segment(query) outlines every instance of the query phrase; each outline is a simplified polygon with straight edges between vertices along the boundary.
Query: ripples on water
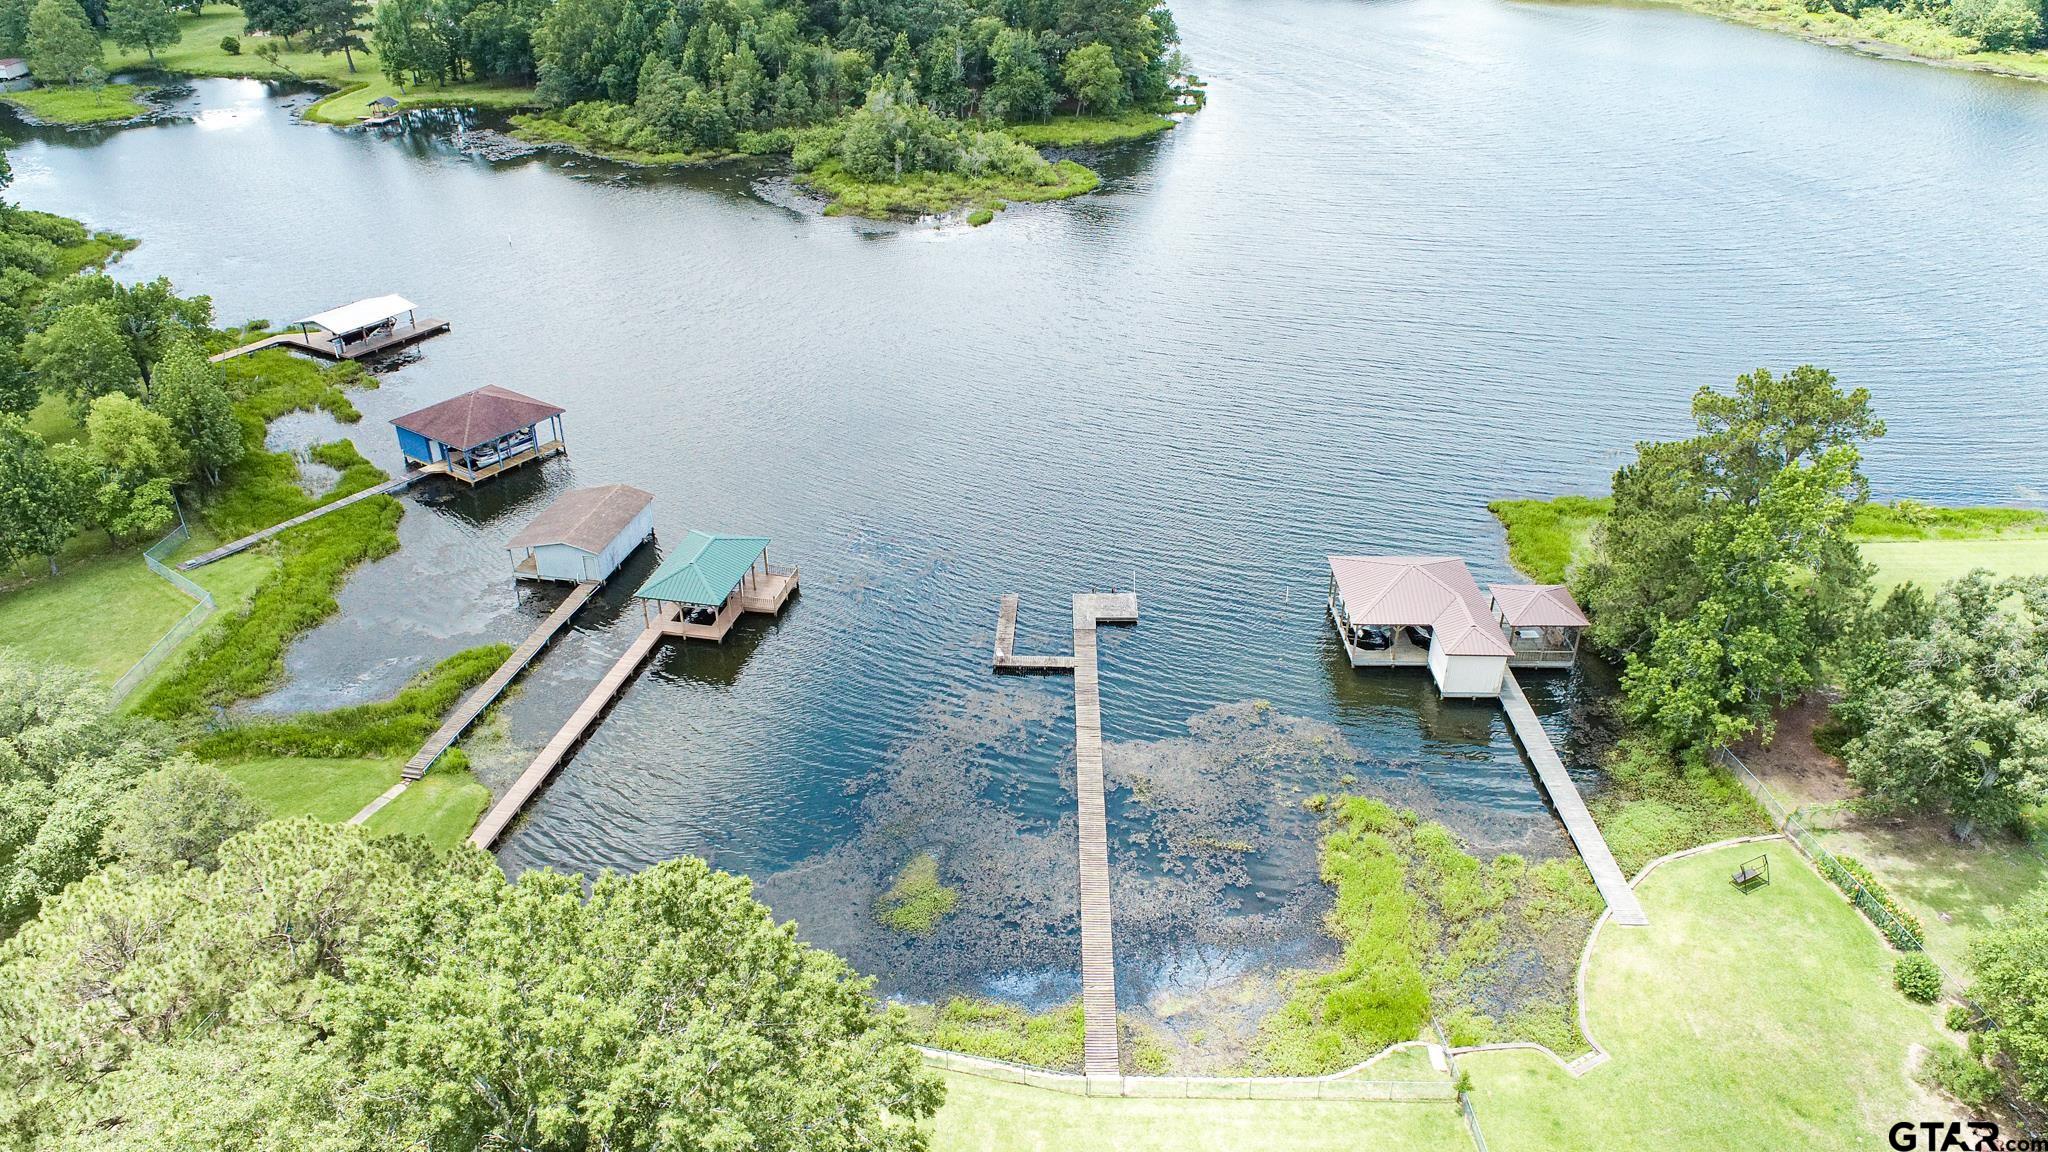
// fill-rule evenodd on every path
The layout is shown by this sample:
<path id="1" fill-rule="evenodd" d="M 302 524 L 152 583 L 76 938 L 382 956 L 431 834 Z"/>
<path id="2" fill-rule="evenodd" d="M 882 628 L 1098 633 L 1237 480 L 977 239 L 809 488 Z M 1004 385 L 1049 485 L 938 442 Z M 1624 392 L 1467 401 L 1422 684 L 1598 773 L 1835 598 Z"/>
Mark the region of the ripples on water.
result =
<path id="1" fill-rule="evenodd" d="M 1212 104 L 1168 138 L 1111 153 L 1106 192 L 1068 205 L 1014 208 L 989 229 L 905 228 L 815 217 L 764 168 L 656 175 L 552 157 L 493 166 L 455 153 L 434 127 L 383 140 L 289 122 L 306 97 L 274 98 L 256 83 L 199 82 L 188 122 L 114 133 L 16 132 L 20 200 L 143 238 L 120 272 L 212 293 L 223 318 L 289 319 L 350 298 L 399 290 L 455 326 L 359 402 L 358 444 L 396 468 L 388 417 L 493 382 L 565 404 L 572 457 L 473 494 L 428 487 L 409 501 L 399 554 L 364 568 L 341 593 L 343 612 L 289 652 L 290 682 L 261 707 L 325 707 L 387 694 L 434 657 L 523 633 L 553 601 L 512 590 L 502 542 L 565 487 L 618 480 L 652 489 L 664 540 L 695 526 L 771 534 L 774 559 L 804 566 L 803 594 L 780 622 L 746 624 L 727 646 L 667 649 L 505 844 L 507 867 L 632 868 L 687 852 L 754 875 L 777 910 L 909 995 L 981 988 L 1036 1002 L 1072 991 L 1071 715 L 1065 682 L 997 682 L 986 669 L 998 592 L 1024 593 L 1024 643 L 1063 649 L 1070 592 L 1136 581 L 1144 621 L 1101 638 L 1125 999 L 1313 952 L 1321 901 L 1303 796 L 1356 773 L 1372 790 L 1431 811 L 1487 850 L 1565 851 L 1495 708 L 1434 700 L 1420 677 L 1352 673 L 1321 621 L 1326 552 L 1443 551 L 1466 555 L 1483 580 L 1509 575 L 1487 499 L 1597 489 L 1634 440 L 1683 432 L 1689 393 L 1755 366 L 1817 361 L 1873 391 L 1893 431 L 1868 460 L 1879 494 L 1954 501 L 2040 501 L 2048 203 L 2048 89 L 1854 57 L 1675 12 L 1461 0 L 1175 3 Z M 527 678 L 477 763 L 502 788 L 636 631 L 645 554 Z M 925 943 L 888 938 L 868 916 L 873 896 L 918 846 L 938 849 L 965 897 L 961 917 Z M 1582 717 L 1601 686 L 1538 675 L 1531 694 L 1575 747 L 1596 737 Z M 1291 736 L 1232 732 L 1258 700 Z M 1180 790 L 1151 807 L 1128 785 L 1145 771 Z M 310 416 L 279 427 L 283 444 L 335 434 Z M 1189 848 L 1212 826 L 1251 854 Z M 1201 786 L 1238 782 L 1232 805 Z M 1324 753 L 1280 749 L 1306 734 Z"/>

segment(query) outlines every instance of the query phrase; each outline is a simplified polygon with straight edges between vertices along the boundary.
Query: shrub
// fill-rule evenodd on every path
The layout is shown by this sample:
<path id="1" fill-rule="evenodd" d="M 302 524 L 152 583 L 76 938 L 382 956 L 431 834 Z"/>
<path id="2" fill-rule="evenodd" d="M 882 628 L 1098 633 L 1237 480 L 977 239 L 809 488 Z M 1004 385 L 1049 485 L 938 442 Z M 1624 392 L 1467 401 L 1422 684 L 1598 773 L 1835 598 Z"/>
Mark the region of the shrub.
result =
<path id="1" fill-rule="evenodd" d="M 220 49 L 229 56 L 240 55 L 241 49 L 239 41 L 234 35 L 223 36 L 219 44 Z"/>
<path id="2" fill-rule="evenodd" d="M 985 207 L 978 207 L 970 212 L 966 220 L 972 227 L 979 227 L 990 223 L 994 217 L 993 211 Z"/>
<path id="3" fill-rule="evenodd" d="M 2023 50 L 2042 38 L 2043 27 L 2041 9 L 2031 0 L 1954 0 L 1948 18 L 1951 29 L 1960 35 L 1976 39 L 1985 50 L 1998 51 Z"/>
<path id="4" fill-rule="evenodd" d="M 1918 952 L 1924 945 L 1924 928 L 1913 914 L 1899 905 L 1866 866 L 1850 856 L 1821 855 L 1816 860 L 1822 875 L 1848 896 L 1852 903 L 1876 926 L 1894 948 L 1904 952 Z"/>
<path id="5" fill-rule="evenodd" d="M 1977 1014 L 1968 1006 L 1961 1004 L 1951 1004 L 1945 1013 L 1945 1024 L 1949 1030 L 1959 1032 L 1968 1032 L 1974 1028 L 1978 1020 Z"/>
<path id="6" fill-rule="evenodd" d="M 1981 1111 L 1996 1101 L 2002 1088 L 1999 1076 L 1976 1055 L 1956 1045 L 1944 1043 L 1936 1047 L 1930 1054 L 1924 1070 L 1926 1076 L 1936 1087 L 1973 1111 Z"/>
<path id="7" fill-rule="evenodd" d="M 1917 1003 L 1932 1004 L 1940 997 L 1942 990 L 1942 978 L 1939 968 L 1922 952 L 1909 952 L 1896 959 L 1894 970 L 1894 984 L 1907 998 Z"/>

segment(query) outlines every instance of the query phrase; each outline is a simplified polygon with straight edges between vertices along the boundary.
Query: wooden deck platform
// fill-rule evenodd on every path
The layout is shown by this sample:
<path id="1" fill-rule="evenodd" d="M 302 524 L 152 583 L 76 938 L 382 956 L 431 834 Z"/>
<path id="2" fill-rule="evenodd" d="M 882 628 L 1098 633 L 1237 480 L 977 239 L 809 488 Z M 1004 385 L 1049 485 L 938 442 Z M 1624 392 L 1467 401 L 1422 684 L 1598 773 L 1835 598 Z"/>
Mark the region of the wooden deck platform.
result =
<path id="1" fill-rule="evenodd" d="M 211 362 L 217 363 L 270 348 L 283 348 L 330 360 L 361 360 L 386 352 L 396 350 L 450 330 L 450 322 L 443 320 L 423 320 L 412 326 L 383 335 L 347 344 L 338 352 L 330 341 L 296 331 L 280 332 L 208 357 Z"/>
<path id="2" fill-rule="evenodd" d="M 1516 737 L 1535 768 L 1539 779 L 1590 872 L 1616 924 L 1647 926 L 1647 916 L 1558 756 L 1548 736 L 1523 693 L 1512 671 L 1505 678 L 1500 698 Z"/>
<path id="3" fill-rule="evenodd" d="M 407 464 L 425 471 L 432 471 L 469 484 L 473 486 L 507 471 L 532 463 L 540 462 L 558 455 L 566 455 L 566 444 L 560 440 L 551 440 L 533 446 L 489 465 L 474 468 L 460 465 L 448 460 L 425 464 L 408 457 Z"/>
<path id="4" fill-rule="evenodd" d="M 1018 657 L 1014 651 L 1017 598 L 1014 594 L 1002 597 L 994 659 L 996 670 L 1071 670 L 1074 676 L 1080 921 L 1082 933 L 1082 999 L 1084 1015 L 1084 1073 L 1089 1076 L 1121 1076 L 1115 985 L 1110 878 L 1108 862 L 1096 630 L 1099 623 L 1136 623 L 1138 607 L 1135 593 L 1077 594 L 1073 599 L 1073 655 L 1069 657 Z"/>
<path id="5" fill-rule="evenodd" d="M 766 576 L 757 579 L 750 576 L 747 582 L 742 584 L 739 595 L 732 597 L 713 620 L 707 623 L 691 623 L 679 618 L 670 621 L 664 627 L 666 634 L 674 638 L 704 640 L 722 643 L 741 615 L 747 613 L 778 615 L 797 589 L 800 573 L 797 568 L 785 570 L 770 570 Z"/>
<path id="6" fill-rule="evenodd" d="M 675 617 L 675 606 L 665 604 L 659 617 L 641 632 L 505 794 L 482 818 L 470 838 L 470 843 L 487 850 L 494 846 L 511 822 L 576 748 L 623 691 L 666 637 Z"/>
<path id="7" fill-rule="evenodd" d="M 434 763 L 499 696 L 559 633 L 600 587 L 600 581 L 585 581 L 577 584 L 486 681 L 464 698 L 403 768 L 402 775 L 405 780 L 417 780 L 424 776 Z"/>
<path id="8" fill-rule="evenodd" d="M 178 566 L 181 571 L 187 571 L 204 566 L 238 553 L 292 528 L 374 496 L 397 493 L 409 487 L 419 479 L 434 472 L 435 468 L 416 468 L 397 478 L 322 505 L 310 511 L 216 548 L 199 556 L 181 562 Z"/>

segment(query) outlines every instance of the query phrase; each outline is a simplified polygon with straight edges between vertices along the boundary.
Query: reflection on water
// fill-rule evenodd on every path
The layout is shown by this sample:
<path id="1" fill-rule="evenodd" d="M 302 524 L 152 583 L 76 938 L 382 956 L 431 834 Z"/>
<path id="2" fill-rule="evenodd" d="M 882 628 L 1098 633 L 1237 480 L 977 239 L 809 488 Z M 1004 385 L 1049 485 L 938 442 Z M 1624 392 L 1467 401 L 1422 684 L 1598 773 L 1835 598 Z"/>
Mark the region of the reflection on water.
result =
<path id="1" fill-rule="evenodd" d="M 454 326 L 356 400 L 365 420 L 345 432 L 386 469 L 399 466 L 388 418 L 489 382 L 564 404 L 570 456 L 477 490 L 430 484 L 408 495 L 399 553 L 363 567 L 340 594 L 341 612 L 288 652 L 289 682 L 256 708 L 325 707 L 379 697 L 449 652 L 522 636 L 554 601 L 513 589 L 504 542 L 565 487 L 619 481 L 650 489 L 662 541 L 695 527 L 771 535 L 776 560 L 802 564 L 804 594 L 779 621 L 749 621 L 724 645 L 666 649 L 505 842 L 507 867 L 632 868 L 688 852 L 754 875 L 778 912 L 908 995 L 989 988 L 1037 1002 L 1073 988 L 1071 712 L 1065 684 L 997 682 L 987 667 L 998 593 L 1024 594 L 1023 635 L 1063 646 L 1072 591 L 1136 582 L 1145 619 L 1100 637 L 1123 996 L 1134 1003 L 1319 950 L 1310 794 L 1354 785 L 1426 811 L 1486 851 L 1567 851 L 1496 708 L 1435 699 L 1423 674 L 1359 674 L 1344 664 L 1322 613 L 1327 553 L 1463 554 L 1483 582 L 1509 575 L 1487 499 L 1598 488 L 1635 440 L 1682 432 L 1691 391 L 1756 366 L 1816 361 L 1871 389 L 1892 431 L 1868 459 L 1880 495 L 1977 502 L 2040 499 L 2048 356 L 2037 327 L 2048 300 L 2048 89 L 1871 61 L 1671 11 L 1460 0 L 1182 0 L 1174 5 L 1213 102 L 1168 137 L 1108 152 L 1103 193 L 1063 205 L 1014 207 L 987 229 L 911 227 L 822 218 L 771 164 L 655 173 L 549 154 L 491 164 L 451 145 L 452 113 L 383 137 L 291 122 L 310 97 L 246 82 L 198 81 L 167 122 L 114 132 L 11 130 L 19 199 L 143 239 L 119 270 L 211 293 L 222 317 L 285 320 L 366 295 L 400 291 Z M 529 673 L 474 758 L 485 782 L 502 789 L 642 626 L 628 594 L 656 558 L 647 550 Z M 929 941 L 890 938 L 871 919 L 872 896 L 919 845 L 938 853 L 963 909 Z M 1605 675 L 1529 676 L 1529 693 L 1589 786 Z M 341 432 L 308 417 L 275 433 L 300 445 Z"/>

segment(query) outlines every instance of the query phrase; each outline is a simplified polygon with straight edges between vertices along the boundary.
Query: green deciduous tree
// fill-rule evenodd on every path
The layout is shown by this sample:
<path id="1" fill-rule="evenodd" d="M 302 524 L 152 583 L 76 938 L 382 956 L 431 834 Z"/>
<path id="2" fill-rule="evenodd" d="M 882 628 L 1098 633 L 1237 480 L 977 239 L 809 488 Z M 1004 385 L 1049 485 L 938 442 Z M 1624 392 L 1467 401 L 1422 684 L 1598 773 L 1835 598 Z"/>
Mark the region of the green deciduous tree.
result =
<path id="1" fill-rule="evenodd" d="M 1952 583 L 1934 598 L 1931 613 L 1918 630 L 1877 640 L 1885 650 L 1875 671 L 1850 683 L 1846 713 L 1860 720 L 1862 731 L 1848 742 L 1845 752 L 1851 774 L 1875 802 L 1942 812 L 1955 820 L 1959 834 L 1969 836 L 1979 823 L 2012 828 L 2027 805 L 2048 802 L 2048 577 L 1999 580 L 1980 570 Z"/>
<path id="2" fill-rule="evenodd" d="M 915 1125 L 937 1107 L 940 1087 L 907 1045 L 898 1018 L 879 1012 L 841 960 L 803 945 L 751 898 L 747 883 L 694 860 L 670 861 L 631 878 L 601 877 L 586 898 L 579 880 L 538 870 L 510 883 L 486 854 L 467 849 L 436 859 L 417 841 L 372 839 L 360 829 L 295 820 L 267 823 L 222 845 L 214 872 L 105 870 L 67 891 L 0 951 L 0 1013 L 18 1057 L 0 1063 L 0 1130 L 23 1134 L 29 1147 L 63 1147 L 89 1133 L 116 1129 L 157 1147 L 643 1149 L 913 1150 L 925 1145 Z"/>
<path id="3" fill-rule="evenodd" d="M 154 729 L 111 715 L 104 695 L 78 672 L 35 665 L 0 653 L 0 933 L 34 913 L 41 901 L 91 871 L 103 858 L 102 839 L 108 807 L 139 778 L 169 758 L 168 745 Z"/>
<path id="4" fill-rule="evenodd" d="M 148 407 L 166 420 L 187 452 L 195 470 L 213 484 L 219 484 L 220 470 L 241 460 L 246 449 L 242 428 L 225 385 L 225 372 L 220 366 L 209 363 L 203 352 L 189 341 L 174 346 L 158 365 Z"/>
<path id="5" fill-rule="evenodd" d="M 2023 51 L 2043 42 L 2044 14 L 2039 0 L 1954 0 L 1948 9 L 1947 18 L 1950 28 L 1958 34 L 1976 39 L 1986 49 L 1992 51 Z"/>
<path id="6" fill-rule="evenodd" d="M 1067 91 L 1076 101 L 1078 113 L 1085 115 L 1091 106 L 1102 112 L 1115 112 L 1124 95 L 1123 77 L 1115 62 L 1114 55 L 1108 44 L 1096 43 L 1079 48 L 1068 54 L 1062 66 L 1062 75 Z"/>
<path id="7" fill-rule="evenodd" d="M 33 76 L 44 83 L 74 84 L 86 76 L 88 69 L 97 69 L 103 61 L 103 50 L 100 40 L 88 22 L 83 8 L 74 0 L 38 0 L 30 12 L 25 43 L 26 60 Z"/>
<path id="8" fill-rule="evenodd" d="M 216 865 L 218 849 L 226 840 L 263 822 L 266 816 L 233 781 L 218 769 L 180 758 L 138 779 L 109 809 L 101 846 L 108 855 L 126 867 L 139 872 L 166 872 L 182 865 L 210 871 Z"/>
<path id="9" fill-rule="evenodd" d="M 131 538 L 153 535 L 168 529 L 178 516 L 172 488 L 192 470 L 191 455 L 168 420 L 126 395 L 107 395 L 95 400 L 86 420 L 86 440 L 92 457 L 99 467 L 95 521 L 113 536 Z"/>
<path id="10" fill-rule="evenodd" d="M 243 0 L 241 6 L 245 21 L 245 33 L 267 33 L 280 37 L 284 42 L 285 48 L 289 49 L 291 37 L 305 32 L 309 26 L 308 0 Z M 263 55 L 265 46 L 259 45 L 258 54 Z"/>
<path id="11" fill-rule="evenodd" d="M 140 375 L 111 303 L 88 303 L 65 308 L 42 331 L 30 333 L 24 341 L 23 354 L 44 392 L 66 397 L 75 416 L 83 417 L 97 398 L 138 390 Z"/>
<path id="12" fill-rule="evenodd" d="M 30 13 L 33 6 L 33 0 L 0 0 L 0 51 L 12 56 L 25 55 Z"/>
<path id="13" fill-rule="evenodd" d="M 1615 473 L 1613 510 L 1597 536 L 1595 555 L 1577 576 L 1578 591 L 1593 613 L 1595 642 L 1624 655 L 1628 708 L 1674 747 L 1723 740 L 1769 725 L 1770 709 L 1814 684 L 1823 658 L 1858 618 L 1867 597 L 1867 574 L 1847 533 L 1854 507 L 1867 496 L 1857 444 L 1884 433 L 1864 390 L 1842 391 L 1826 371 L 1804 365 L 1781 377 L 1762 369 L 1739 378 L 1733 394 L 1701 389 L 1692 406 L 1701 435 L 1683 442 L 1638 445 L 1638 460 Z"/>
<path id="14" fill-rule="evenodd" d="M 78 451 L 52 453 L 18 416 L 0 414 L 0 564 L 11 565 L 35 556 L 48 557 L 52 573 L 56 572 L 56 552 L 89 520 L 91 479 Z"/>
<path id="15" fill-rule="evenodd" d="M 343 53 L 349 72 L 356 72 L 352 51 L 367 48 L 362 33 L 368 30 L 369 5 L 366 0 L 305 0 L 306 33 L 309 45 L 324 56 L 339 50 Z"/>
<path id="16" fill-rule="evenodd" d="M 177 43 L 180 31 L 174 9 L 163 0 L 108 0 L 106 12 L 108 36 L 124 48 L 144 48 L 153 63 L 156 49 Z"/>
<path id="17" fill-rule="evenodd" d="M 1971 966 L 1976 978 L 1972 995 L 1999 1025 L 1986 1036 L 1990 1045 L 2011 1060 L 2026 1093 L 2038 1104 L 2048 1104 L 2048 886 L 2037 888 L 1990 929 L 1971 942 Z"/>

